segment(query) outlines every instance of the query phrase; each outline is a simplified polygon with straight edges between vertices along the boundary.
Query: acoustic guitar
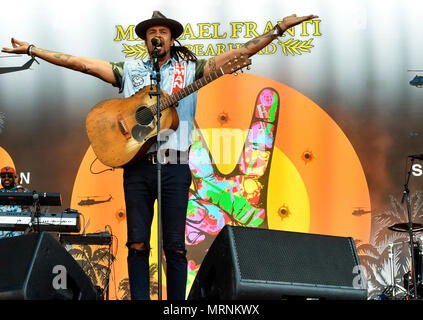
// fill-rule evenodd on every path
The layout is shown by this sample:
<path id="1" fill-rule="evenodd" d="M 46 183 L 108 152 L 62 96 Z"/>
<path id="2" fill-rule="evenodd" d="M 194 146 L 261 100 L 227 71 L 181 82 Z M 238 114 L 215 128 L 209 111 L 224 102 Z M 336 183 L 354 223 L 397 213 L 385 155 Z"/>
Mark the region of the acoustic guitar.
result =
<path id="1" fill-rule="evenodd" d="M 93 150 L 97 157 L 104 165 L 112 167 L 121 167 L 142 157 L 157 139 L 157 99 L 149 93 L 156 91 L 155 86 L 148 85 L 140 90 L 131 97 L 118 99 L 111 99 L 100 102 L 91 109 L 86 118 L 86 131 Z M 176 130 L 179 124 L 179 120 L 175 106 L 178 101 L 191 94 L 223 75 L 233 73 L 251 64 L 251 60 L 242 55 L 228 61 L 216 71 L 195 81 L 191 84 L 170 95 L 163 92 L 160 99 L 160 134 L 168 130 Z"/>

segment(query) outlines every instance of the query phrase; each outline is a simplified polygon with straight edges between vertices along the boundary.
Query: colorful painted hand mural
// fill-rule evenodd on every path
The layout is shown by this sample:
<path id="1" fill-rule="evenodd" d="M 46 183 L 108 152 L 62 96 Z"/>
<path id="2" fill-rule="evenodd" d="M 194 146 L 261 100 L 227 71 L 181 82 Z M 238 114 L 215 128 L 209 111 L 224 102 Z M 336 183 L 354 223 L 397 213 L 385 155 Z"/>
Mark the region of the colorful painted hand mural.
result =
<path id="1" fill-rule="evenodd" d="M 190 154 L 190 165 L 193 177 L 193 181 L 187 215 L 186 240 L 187 245 L 192 248 L 199 247 L 205 254 L 214 238 L 226 224 L 267 228 L 266 209 L 268 179 L 277 126 L 279 106 L 279 96 L 275 89 L 265 88 L 259 93 L 256 101 L 250 128 L 246 133 L 245 145 L 233 171 L 227 174 L 222 174 L 216 166 L 222 159 L 214 160 L 208 146 L 212 140 L 216 142 L 216 135 L 220 138 L 230 140 L 226 145 L 230 146 L 234 136 L 221 134 L 221 130 L 215 129 L 207 144 L 198 126 L 195 129 L 193 143 Z M 190 278 L 195 277 L 196 267 L 204 257 L 196 255 L 190 263 Z M 224 143 L 219 139 L 217 147 Z M 230 154 L 233 148 L 229 148 L 226 152 Z"/>

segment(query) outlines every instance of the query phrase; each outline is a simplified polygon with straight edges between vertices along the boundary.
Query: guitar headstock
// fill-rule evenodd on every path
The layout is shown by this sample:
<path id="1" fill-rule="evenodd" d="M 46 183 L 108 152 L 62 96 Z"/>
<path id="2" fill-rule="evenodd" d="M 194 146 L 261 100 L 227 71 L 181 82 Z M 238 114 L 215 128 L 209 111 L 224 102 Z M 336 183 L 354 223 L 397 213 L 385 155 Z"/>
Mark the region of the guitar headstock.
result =
<path id="1" fill-rule="evenodd" d="M 242 53 L 239 57 L 235 56 L 234 58 L 227 61 L 221 68 L 221 69 L 224 74 L 228 74 L 233 73 L 243 68 L 247 67 L 248 71 L 250 69 L 251 61 L 248 57 L 243 54 Z"/>

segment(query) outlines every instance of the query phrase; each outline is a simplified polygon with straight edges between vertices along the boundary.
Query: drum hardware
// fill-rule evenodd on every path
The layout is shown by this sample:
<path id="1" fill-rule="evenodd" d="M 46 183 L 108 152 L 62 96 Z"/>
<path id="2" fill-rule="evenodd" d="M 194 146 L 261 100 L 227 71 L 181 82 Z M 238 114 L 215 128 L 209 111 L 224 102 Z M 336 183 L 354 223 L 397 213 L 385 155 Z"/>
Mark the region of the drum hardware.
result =
<path id="1" fill-rule="evenodd" d="M 415 267 L 408 272 L 408 279 L 404 278 L 404 286 L 412 284 L 412 280 L 416 278 L 416 285 L 413 289 L 417 297 L 423 297 L 423 236 L 417 236 L 416 234 L 415 238 L 413 251 L 414 253 L 414 260 L 411 261 L 411 265 Z M 415 272 L 415 274 L 412 273 Z"/>
<path id="2" fill-rule="evenodd" d="M 411 260 L 410 270 L 402 276 L 403 282 L 403 286 L 401 286 L 395 282 L 395 266 L 394 259 L 395 255 L 394 246 L 398 245 L 409 244 L 409 240 L 398 242 L 392 242 L 387 245 L 374 247 L 378 249 L 389 246 L 388 258 L 390 271 L 390 285 L 384 289 L 381 296 L 388 297 L 392 299 L 397 299 L 400 294 L 405 294 L 405 297 L 401 296 L 400 298 L 418 297 L 423 295 L 423 235 L 418 236 L 413 236 L 414 247 L 413 249 L 415 261 Z M 397 229 L 398 232 L 408 232 L 408 230 L 403 230 L 402 228 L 398 228 L 398 226 L 403 224 L 398 224 L 387 228 L 391 230 Z M 414 286 L 414 280 L 416 280 L 416 286 Z M 414 269 L 416 273 L 412 273 Z M 413 232 L 417 232 L 414 229 Z M 411 254 L 410 257 L 412 259 Z"/>
<path id="3" fill-rule="evenodd" d="M 415 232 L 411 214 L 411 206 L 410 191 L 408 186 L 410 179 L 412 171 L 413 164 L 416 159 L 423 160 L 423 155 L 412 155 L 407 157 L 411 159 L 410 167 L 408 171 L 406 180 L 404 185 L 403 194 L 401 201 L 402 204 L 407 199 L 407 203 L 408 227 L 405 228 L 408 233 L 409 237 L 411 257 L 411 266 L 410 270 L 412 277 L 414 290 L 414 294 L 408 296 L 415 299 L 418 299 L 417 284 L 417 276 L 415 263 L 416 259 L 415 260 L 414 245 L 413 232 Z M 408 289 L 408 294 L 411 291 Z"/>
<path id="4" fill-rule="evenodd" d="M 409 224 L 407 223 L 397 223 L 399 224 L 395 224 L 387 228 L 390 229 L 388 230 L 399 232 L 408 232 L 409 228 Z M 423 231 L 423 224 L 416 223 L 412 223 L 412 232 L 418 232 Z"/>
<path id="5" fill-rule="evenodd" d="M 392 297 L 394 299 L 396 299 L 398 294 L 401 292 L 408 295 L 408 291 L 406 289 L 395 282 L 395 277 L 394 250 L 394 245 L 405 244 L 403 243 L 408 243 L 408 241 L 401 241 L 403 242 L 391 243 L 388 244 L 389 248 L 388 258 L 389 262 L 390 274 L 390 285 L 386 288 L 385 289 L 382 294 Z"/>

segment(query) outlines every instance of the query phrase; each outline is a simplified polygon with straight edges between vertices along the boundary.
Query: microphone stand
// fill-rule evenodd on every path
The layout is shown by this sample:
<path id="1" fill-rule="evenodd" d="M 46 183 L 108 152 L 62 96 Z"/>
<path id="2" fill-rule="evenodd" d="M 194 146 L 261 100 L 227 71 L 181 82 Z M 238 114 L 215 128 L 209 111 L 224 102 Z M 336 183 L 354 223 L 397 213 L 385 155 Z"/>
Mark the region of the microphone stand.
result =
<path id="1" fill-rule="evenodd" d="M 153 69 L 155 73 L 155 77 L 152 77 L 152 79 L 156 80 L 156 91 L 150 92 L 149 95 L 152 96 L 156 96 L 157 102 L 156 113 L 157 122 L 156 126 L 157 130 L 157 161 L 156 165 L 157 169 L 157 226 L 158 248 L 158 300 L 162 300 L 162 276 L 161 272 L 162 256 L 162 250 L 161 227 L 161 164 L 160 160 L 161 158 L 159 154 L 160 150 L 160 141 L 159 137 L 160 131 L 160 97 L 161 93 L 160 84 L 161 79 L 160 72 L 160 67 L 158 63 L 158 50 L 156 45 L 151 55 L 153 59 Z"/>
<path id="2" fill-rule="evenodd" d="M 413 164 L 415 159 L 411 157 L 411 164 L 406 181 L 404 185 L 404 189 L 402 198 L 401 203 L 403 203 L 406 197 L 407 198 L 407 202 L 408 224 L 408 230 L 410 242 L 411 258 L 411 270 L 413 282 L 414 290 L 414 298 L 417 299 L 417 275 L 415 271 L 415 264 L 414 247 L 413 234 L 412 225 L 411 208 L 410 191 L 408 187 L 409 182 L 411 174 Z M 409 289 L 406 290 L 409 292 Z M 409 288 L 409 286 L 406 287 Z"/>
<path id="3" fill-rule="evenodd" d="M 33 205 L 31 209 L 31 213 L 30 222 L 28 226 L 24 232 L 24 234 L 28 234 L 32 231 L 40 232 L 40 205 L 39 196 L 38 194 L 34 189 L 33 194 Z"/>

